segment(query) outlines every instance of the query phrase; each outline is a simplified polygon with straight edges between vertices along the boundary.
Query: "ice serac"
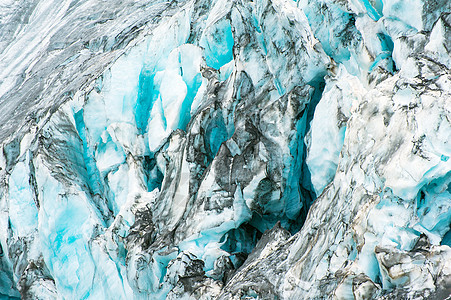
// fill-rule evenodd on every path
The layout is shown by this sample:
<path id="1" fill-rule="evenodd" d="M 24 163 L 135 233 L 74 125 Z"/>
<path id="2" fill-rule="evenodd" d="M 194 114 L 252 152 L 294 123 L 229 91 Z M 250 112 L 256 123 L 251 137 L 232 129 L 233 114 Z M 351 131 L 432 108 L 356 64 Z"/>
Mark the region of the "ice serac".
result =
<path id="1" fill-rule="evenodd" d="M 444 299 L 451 294 L 451 77 L 450 73 L 451 9 L 449 1 L 412 0 L 340 1 L 331 0 L 179 1 L 114 1 L 106 5 L 100 0 L 54 1 L 25 0 L 0 2 L 0 68 L 0 297 L 32 299 L 407 299 L 419 298 Z"/>

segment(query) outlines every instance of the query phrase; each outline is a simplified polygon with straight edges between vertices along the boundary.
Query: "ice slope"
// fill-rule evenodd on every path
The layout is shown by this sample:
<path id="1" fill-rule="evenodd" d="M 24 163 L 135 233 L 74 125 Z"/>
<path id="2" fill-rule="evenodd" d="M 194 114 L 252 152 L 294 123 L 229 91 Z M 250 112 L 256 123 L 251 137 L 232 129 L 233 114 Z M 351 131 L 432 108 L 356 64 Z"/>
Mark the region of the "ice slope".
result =
<path id="1" fill-rule="evenodd" d="M 251 1 L 114 1 L 107 4 L 94 0 L 59 2 L 55 1 L 1 1 L 0 7 L 0 99 L 0 249 L 0 297 L 32 299 L 329 299 L 410 299 L 414 297 L 445 298 L 451 291 L 450 209 L 451 203 L 451 105 L 450 74 L 451 8 L 448 2 L 406 1 L 261 0 Z"/>

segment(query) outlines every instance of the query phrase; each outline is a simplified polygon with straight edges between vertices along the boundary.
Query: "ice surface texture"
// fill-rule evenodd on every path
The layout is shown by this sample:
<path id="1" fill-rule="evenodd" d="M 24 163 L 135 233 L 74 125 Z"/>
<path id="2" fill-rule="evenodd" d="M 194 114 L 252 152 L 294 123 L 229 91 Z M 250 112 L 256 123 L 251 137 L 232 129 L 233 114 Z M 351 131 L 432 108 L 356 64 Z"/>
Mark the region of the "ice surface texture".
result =
<path id="1" fill-rule="evenodd" d="M 424 298 L 443 299 L 451 293 L 451 60 L 451 9 L 449 1 L 404 0 L 346 1 L 323 0 L 185 1 L 71 1 L 7 0 L 0 2 L 0 264 L 0 298 L 51 299 L 401 299 Z"/>

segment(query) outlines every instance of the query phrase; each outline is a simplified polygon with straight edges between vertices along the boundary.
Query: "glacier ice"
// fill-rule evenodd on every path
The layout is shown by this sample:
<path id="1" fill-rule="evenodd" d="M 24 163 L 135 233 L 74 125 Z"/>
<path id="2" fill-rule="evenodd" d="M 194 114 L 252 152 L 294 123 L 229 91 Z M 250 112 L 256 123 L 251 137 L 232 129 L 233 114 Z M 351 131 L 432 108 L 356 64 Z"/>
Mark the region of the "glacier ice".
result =
<path id="1" fill-rule="evenodd" d="M 451 173 L 450 72 L 451 8 L 448 1 L 402 0 L 257 0 L 253 1 L 199 0 L 163 1 L 114 1 L 106 5 L 101 1 L 1 1 L 0 7 L 0 80 L 0 262 L 0 298 L 47 299 L 332 299 L 445 299 L 451 293 Z"/>
<path id="2" fill-rule="evenodd" d="M 306 162 L 311 174 L 311 181 L 314 187 L 316 194 L 320 195 L 323 190 L 333 179 L 339 162 L 339 157 L 344 141 L 346 129 L 346 124 L 351 115 L 351 107 L 354 102 L 360 103 L 366 91 L 358 79 L 348 73 L 345 68 L 340 67 L 336 78 L 328 78 L 321 100 L 316 107 L 314 115 L 310 125 L 310 130 L 306 139 L 308 153 L 306 158 Z"/>
<path id="3" fill-rule="evenodd" d="M 15 166 L 9 178 L 9 205 L 8 209 L 10 226 L 16 236 L 23 237 L 33 234 L 38 224 L 38 212 L 30 184 L 28 180 L 30 175 L 29 172 L 29 168 L 25 162 L 18 162 Z"/>

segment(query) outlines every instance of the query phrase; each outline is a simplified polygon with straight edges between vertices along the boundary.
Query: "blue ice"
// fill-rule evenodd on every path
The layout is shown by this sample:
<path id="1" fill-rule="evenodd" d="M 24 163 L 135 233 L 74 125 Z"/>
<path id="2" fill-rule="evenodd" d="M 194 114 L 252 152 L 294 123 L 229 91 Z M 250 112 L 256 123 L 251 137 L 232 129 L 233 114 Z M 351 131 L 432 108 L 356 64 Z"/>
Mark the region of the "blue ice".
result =
<path id="1" fill-rule="evenodd" d="M 216 69 L 219 69 L 227 63 L 233 59 L 233 48 L 234 42 L 231 25 L 229 21 L 224 18 L 213 25 L 215 26 L 210 26 L 203 34 L 200 41 L 199 45 L 204 48 L 204 53 L 207 65 Z"/>
<path id="2" fill-rule="evenodd" d="M 35 231 L 38 221 L 38 212 L 30 184 L 30 174 L 29 167 L 26 162 L 18 162 L 12 172 L 9 179 L 9 215 L 12 231 L 19 237 L 27 237 Z"/>

